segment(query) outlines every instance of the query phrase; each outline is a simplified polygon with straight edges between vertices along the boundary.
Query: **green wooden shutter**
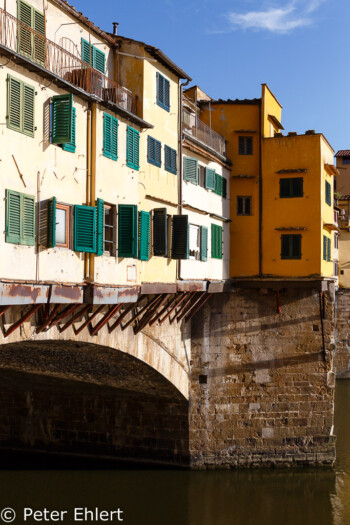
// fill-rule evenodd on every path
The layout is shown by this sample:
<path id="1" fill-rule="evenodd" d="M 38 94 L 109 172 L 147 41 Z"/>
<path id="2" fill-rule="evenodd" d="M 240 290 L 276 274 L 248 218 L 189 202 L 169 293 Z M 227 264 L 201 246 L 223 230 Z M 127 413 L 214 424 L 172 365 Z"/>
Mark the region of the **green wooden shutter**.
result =
<path id="1" fill-rule="evenodd" d="M 153 241 L 154 243 L 153 247 L 153 251 L 154 255 L 159 256 L 167 256 L 167 208 L 159 208 L 153 210 Z"/>
<path id="2" fill-rule="evenodd" d="M 120 204 L 118 207 L 118 257 L 128 257 L 137 258 L 138 244 L 138 217 L 137 206 L 135 205 Z"/>
<path id="3" fill-rule="evenodd" d="M 221 259 L 222 259 L 222 232 L 224 230 L 220 226 L 212 224 L 211 227 L 211 238 L 212 258 Z"/>
<path id="4" fill-rule="evenodd" d="M 222 196 L 225 198 L 227 198 L 227 179 L 224 177 L 222 177 Z"/>
<path id="5" fill-rule="evenodd" d="M 159 105 L 163 105 L 164 103 L 164 77 L 157 72 L 157 102 Z"/>
<path id="6" fill-rule="evenodd" d="M 208 245 L 208 230 L 206 227 L 202 226 L 200 228 L 200 255 L 201 261 L 207 261 Z"/>
<path id="7" fill-rule="evenodd" d="M 48 206 L 47 229 L 47 243 L 48 247 L 52 248 L 56 246 L 56 198 L 54 197 L 48 201 Z"/>
<path id="8" fill-rule="evenodd" d="M 108 158 L 112 158 L 112 117 L 106 113 L 104 113 L 103 128 L 103 155 Z"/>
<path id="9" fill-rule="evenodd" d="M 30 136 L 34 136 L 34 102 L 35 92 L 34 88 L 26 84 L 23 84 L 23 133 L 24 133 Z"/>
<path id="10" fill-rule="evenodd" d="M 21 244 L 33 246 L 35 243 L 35 199 L 33 196 L 22 194 L 22 223 Z"/>
<path id="11" fill-rule="evenodd" d="M 327 238 L 327 261 L 330 262 L 331 260 L 331 239 L 329 238 Z"/>
<path id="12" fill-rule="evenodd" d="M 97 256 L 103 255 L 104 247 L 104 201 L 99 198 L 96 201 L 96 252 Z"/>
<path id="13" fill-rule="evenodd" d="M 172 259 L 189 259 L 189 224 L 187 215 L 174 215 L 173 218 L 172 241 Z"/>
<path id="14" fill-rule="evenodd" d="M 292 254 L 293 258 L 301 258 L 301 236 L 300 234 L 296 234 L 291 236 L 292 238 Z"/>
<path id="15" fill-rule="evenodd" d="M 90 65 L 92 65 L 93 62 L 92 49 L 90 46 L 89 42 L 82 38 L 81 41 L 81 56 L 82 60 Z"/>
<path id="16" fill-rule="evenodd" d="M 45 67 L 46 59 L 46 50 L 45 27 L 45 19 L 44 14 L 40 12 L 33 8 L 33 15 L 34 29 L 38 35 L 42 35 L 40 36 L 34 35 L 34 60 L 41 65 Z"/>
<path id="17" fill-rule="evenodd" d="M 205 175 L 205 188 L 208 189 L 215 190 L 215 170 L 208 168 L 206 168 Z"/>
<path id="18" fill-rule="evenodd" d="M 76 205 L 74 207 L 74 250 L 80 252 L 96 253 L 96 208 L 88 206 Z"/>
<path id="19" fill-rule="evenodd" d="M 139 256 L 140 260 L 146 261 L 149 260 L 149 247 L 150 225 L 150 212 L 140 211 L 140 237 Z"/>
<path id="20" fill-rule="evenodd" d="M 76 110 L 73 106 L 72 111 L 72 124 L 71 122 L 72 130 L 72 139 L 70 143 L 66 143 L 62 144 L 62 149 L 70 152 L 75 153 L 76 149 Z"/>
<path id="21" fill-rule="evenodd" d="M 176 150 L 173 149 L 168 146 L 165 146 L 165 170 L 166 170 L 174 174 L 178 173 L 177 172 L 176 159 Z M 197 163 L 197 180 L 198 178 L 198 161 Z"/>
<path id="22" fill-rule="evenodd" d="M 164 104 L 167 110 L 170 110 L 170 82 L 166 79 L 164 79 Z"/>
<path id="23" fill-rule="evenodd" d="M 183 160 L 183 179 L 196 185 L 198 184 L 198 163 L 197 159 L 192 158 L 188 157 L 184 157 Z"/>
<path id="24" fill-rule="evenodd" d="M 127 128 L 127 166 L 135 170 L 139 170 L 139 132 L 129 126 Z"/>
<path id="25" fill-rule="evenodd" d="M 323 237 L 323 260 L 327 261 L 327 238 L 324 234 Z"/>
<path id="26" fill-rule="evenodd" d="M 32 57 L 33 45 L 32 31 L 27 28 L 33 28 L 33 8 L 29 5 L 21 0 L 19 0 L 17 6 L 18 19 L 21 23 L 18 26 L 18 52 L 23 55 L 30 57 Z"/>
<path id="27" fill-rule="evenodd" d="M 105 53 L 101 51 L 96 47 L 92 45 L 93 49 L 93 67 L 97 70 L 104 74 L 105 74 Z"/>
<path id="28" fill-rule="evenodd" d="M 326 202 L 330 207 L 331 205 L 331 186 L 326 180 L 325 183 L 325 190 Z"/>
<path id="29" fill-rule="evenodd" d="M 223 187 L 223 180 L 221 176 L 215 172 L 215 187 L 214 191 L 216 194 L 221 196 L 222 195 Z"/>
<path id="30" fill-rule="evenodd" d="M 19 244 L 21 239 L 21 194 L 18 192 L 6 189 L 6 232 L 5 239 L 7 243 Z"/>
<path id="31" fill-rule="evenodd" d="M 8 75 L 8 105 L 7 109 L 8 117 L 7 122 L 8 127 L 17 131 L 21 131 L 21 127 L 22 99 L 21 92 L 22 94 L 22 83 L 16 79 Z"/>
<path id="32" fill-rule="evenodd" d="M 72 131 L 73 95 L 71 94 L 53 96 L 52 107 L 52 142 L 56 144 L 70 143 L 72 140 Z"/>
<path id="33" fill-rule="evenodd" d="M 111 159 L 117 161 L 118 159 L 118 129 L 119 123 L 117 119 L 113 117 L 112 116 L 111 136 Z"/>

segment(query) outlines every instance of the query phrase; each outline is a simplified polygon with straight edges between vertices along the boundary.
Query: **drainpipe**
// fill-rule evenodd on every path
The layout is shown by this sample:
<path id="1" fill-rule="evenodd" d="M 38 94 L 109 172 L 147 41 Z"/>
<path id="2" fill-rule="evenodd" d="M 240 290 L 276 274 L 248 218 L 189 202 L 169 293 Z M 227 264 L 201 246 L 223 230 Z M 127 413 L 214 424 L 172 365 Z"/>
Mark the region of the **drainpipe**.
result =
<path id="1" fill-rule="evenodd" d="M 262 121 L 262 99 L 259 106 L 259 128 L 260 132 L 259 145 L 259 277 L 262 277 L 262 211 L 263 202 L 262 179 L 262 142 L 263 138 Z"/>
<path id="2" fill-rule="evenodd" d="M 182 85 L 179 78 L 179 112 L 178 110 L 179 116 L 179 125 L 178 123 L 179 131 L 179 166 L 178 189 L 178 212 L 181 216 L 182 212 L 182 177 L 183 173 L 182 142 L 183 139 L 182 134 L 182 93 L 183 87 L 185 87 L 189 84 L 190 80 L 189 79 L 184 83 Z M 178 281 L 181 276 L 181 261 L 179 258 L 177 261 L 177 273 L 176 277 Z"/>
<path id="3" fill-rule="evenodd" d="M 40 229 L 40 218 L 41 196 L 41 190 L 40 171 L 38 171 L 37 174 L 37 222 L 36 220 L 38 234 L 36 236 L 36 252 L 37 250 L 36 257 L 36 282 L 38 282 L 40 273 L 39 274 L 39 269 L 40 247 L 40 239 L 39 235 Z"/>
<path id="4" fill-rule="evenodd" d="M 96 132 L 97 128 L 97 104 L 93 103 L 92 107 L 91 132 L 91 177 L 90 200 L 90 206 L 95 206 L 96 194 L 96 140 L 97 136 Z M 89 267 L 89 281 L 92 282 L 94 281 L 95 265 L 95 254 L 91 253 L 89 258 L 90 262 Z"/>
<path id="5" fill-rule="evenodd" d="M 90 103 L 87 112 L 87 167 L 86 190 L 86 204 L 89 205 L 90 203 L 90 198 L 91 176 L 91 105 Z M 89 275 L 89 254 L 85 252 L 84 257 L 84 279 L 87 279 Z"/>

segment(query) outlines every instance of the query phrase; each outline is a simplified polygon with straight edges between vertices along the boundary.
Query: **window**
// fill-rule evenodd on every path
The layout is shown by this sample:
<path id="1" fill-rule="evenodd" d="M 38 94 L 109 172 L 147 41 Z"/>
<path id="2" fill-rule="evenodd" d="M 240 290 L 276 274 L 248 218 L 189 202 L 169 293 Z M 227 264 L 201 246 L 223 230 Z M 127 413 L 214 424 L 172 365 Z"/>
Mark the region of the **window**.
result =
<path id="1" fill-rule="evenodd" d="M 281 237 L 281 259 L 301 259 L 301 234 L 282 234 Z"/>
<path id="2" fill-rule="evenodd" d="M 200 257 L 201 261 L 207 261 L 208 251 L 208 230 L 206 227 L 202 226 L 200 228 Z"/>
<path id="3" fill-rule="evenodd" d="M 139 259 L 145 261 L 149 260 L 150 254 L 150 212 L 141 211 L 139 215 L 139 225 L 140 223 L 139 232 Z"/>
<path id="4" fill-rule="evenodd" d="M 214 192 L 218 195 L 222 196 L 225 198 L 226 198 L 227 192 L 227 182 L 225 178 L 220 175 L 216 173 L 215 174 L 215 187 Z"/>
<path id="5" fill-rule="evenodd" d="M 81 43 L 81 54 L 82 60 L 86 62 L 94 68 L 104 74 L 105 74 L 105 53 L 101 52 L 96 46 L 88 44 L 89 42 L 82 38 Z"/>
<path id="6" fill-rule="evenodd" d="M 115 254 L 115 206 L 113 205 L 104 203 L 104 228 L 103 249 L 104 253 L 108 254 L 113 257 Z"/>
<path id="7" fill-rule="evenodd" d="M 212 258 L 221 259 L 222 259 L 222 240 L 223 228 L 217 225 L 213 224 L 211 226 L 211 252 Z"/>
<path id="8" fill-rule="evenodd" d="M 129 126 L 127 128 L 127 153 L 126 151 L 127 166 L 133 169 L 139 170 L 139 132 Z"/>
<path id="9" fill-rule="evenodd" d="M 118 256 L 120 257 L 137 258 L 138 254 L 138 212 L 137 205 L 120 204 L 118 207 Z"/>
<path id="10" fill-rule="evenodd" d="M 193 260 L 200 260 L 200 227 L 196 225 L 190 224 L 189 227 L 189 258 Z"/>
<path id="11" fill-rule="evenodd" d="M 104 113 L 103 120 L 103 155 L 106 157 L 116 161 L 118 158 L 118 120 L 106 113 Z"/>
<path id="12" fill-rule="evenodd" d="M 327 205 L 331 206 L 331 184 L 327 181 L 325 181 L 325 200 L 327 204 Z"/>
<path id="13" fill-rule="evenodd" d="M 19 0 L 17 9 L 18 11 L 18 19 L 20 22 L 18 25 L 18 52 L 23 55 L 42 65 L 45 65 L 46 51 L 45 28 L 45 19 L 43 13 L 42 13 L 22 0 Z"/>
<path id="14" fill-rule="evenodd" d="M 189 259 L 189 230 L 188 215 L 173 215 L 172 241 L 172 259 Z"/>
<path id="15" fill-rule="evenodd" d="M 17 131 L 29 136 L 34 137 L 34 105 L 35 89 L 31 86 L 8 75 L 7 80 L 8 84 L 7 89 L 7 128 Z"/>
<path id="16" fill-rule="evenodd" d="M 192 158 L 188 157 L 184 157 L 183 160 L 183 179 L 196 185 L 198 184 L 198 163 L 197 159 Z"/>
<path id="17" fill-rule="evenodd" d="M 241 136 L 239 136 L 239 155 L 252 155 L 253 153 L 253 137 Z"/>
<path id="18" fill-rule="evenodd" d="M 157 71 L 157 104 L 164 109 L 168 111 L 170 111 L 170 82 L 163 76 L 159 73 Z"/>
<path id="19" fill-rule="evenodd" d="M 338 249 L 339 245 L 339 238 L 337 233 L 335 233 L 334 236 L 334 248 L 337 249 Z"/>
<path id="20" fill-rule="evenodd" d="M 53 143 L 63 145 L 69 145 L 73 146 L 73 142 L 75 151 L 75 114 L 73 106 L 73 95 L 71 94 L 55 96 L 52 99 L 52 108 L 51 139 Z"/>
<path id="21" fill-rule="evenodd" d="M 327 238 L 327 260 L 329 263 L 332 259 L 331 254 L 331 239 L 329 238 Z"/>
<path id="22" fill-rule="evenodd" d="M 338 277 L 339 273 L 339 266 L 337 262 L 334 262 L 334 276 L 337 277 Z"/>
<path id="23" fill-rule="evenodd" d="M 237 215 L 252 215 L 252 197 L 248 196 L 237 196 Z"/>
<path id="24" fill-rule="evenodd" d="M 161 167 L 161 142 L 155 139 L 150 136 L 148 136 L 148 162 L 158 167 Z"/>
<path id="25" fill-rule="evenodd" d="M 198 185 L 201 187 L 205 188 L 205 177 L 206 169 L 204 166 L 200 165 L 198 165 Z"/>
<path id="26" fill-rule="evenodd" d="M 167 256 L 167 208 L 159 208 L 153 210 L 153 252 L 155 256 Z"/>
<path id="27" fill-rule="evenodd" d="M 56 242 L 56 247 L 62 247 L 69 248 L 70 216 L 70 206 L 56 203 L 56 208 L 55 234 Z"/>
<path id="28" fill-rule="evenodd" d="M 342 162 L 345 166 L 345 164 L 350 164 L 350 157 L 343 157 Z"/>
<path id="29" fill-rule="evenodd" d="M 171 172 L 169 173 L 177 174 L 177 154 L 176 150 L 169 147 L 169 146 L 165 145 L 165 170 Z"/>
<path id="30" fill-rule="evenodd" d="M 288 198 L 303 197 L 303 178 L 288 178 L 284 179 L 280 179 L 280 198 Z"/>
<path id="31" fill-rule="evenodd" d="M 71 141 L 67 143 L 63 143 L 62 146 L 62 150 L 70 152 L 75 153 L 76 149 L 76 110 L 73 106 L 72 111 L 71 134 Z"/>
<path id="32" fill-rule="evenodd" d="M 6 190 L 6 228 L 5 241 L 9 243 L 33 246 L 35 243 L 35 197 L 30 195 L 24 194 L 10 190 Z"/>

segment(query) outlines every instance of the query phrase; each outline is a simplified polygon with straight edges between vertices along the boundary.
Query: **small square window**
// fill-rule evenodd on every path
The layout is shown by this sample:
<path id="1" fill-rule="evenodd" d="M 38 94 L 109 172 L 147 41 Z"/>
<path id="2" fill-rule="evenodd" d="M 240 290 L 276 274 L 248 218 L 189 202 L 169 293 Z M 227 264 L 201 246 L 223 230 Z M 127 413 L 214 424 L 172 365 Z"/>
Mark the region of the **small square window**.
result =
<path id="1" fill-rule="evenodd" d="M 252 155 L 253 153 L 253 137 L 243 136 L 239 136 L 239 155 Z"/>
<path id="2" fill-rule="evenodd" d="M 248 196 L 237 196 L 237 215 L 252 215 L 252 197 Z"/>
<path id="3" fill-rule="evenodd" d="M 281 237 L 281 259 L 301 259 L 301 240 L 302 236 L 299 234 L 282 234 Z"/>

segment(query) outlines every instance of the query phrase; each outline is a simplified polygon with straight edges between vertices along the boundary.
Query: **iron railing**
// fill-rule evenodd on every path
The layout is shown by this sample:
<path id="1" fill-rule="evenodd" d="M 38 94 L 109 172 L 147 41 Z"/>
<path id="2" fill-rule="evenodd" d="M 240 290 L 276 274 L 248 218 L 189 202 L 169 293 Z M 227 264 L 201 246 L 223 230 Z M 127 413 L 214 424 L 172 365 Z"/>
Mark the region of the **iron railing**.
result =
<path id="1" fill-rule="evenodd" d="M 224 138 L 199 119 L 196 114 L 191 114 L 184 109 L 182 116 L 183 130 L 188 134 L 194 137 L 201 142 L 205 144 L 220 154 L 225 156 L 226 148 L 226 143 Z"/>
<path id="2" fill-rule="evenodd" d="M 92 67 L 86 62 L 45 37 L 2 9 L 0 7 L 0 45 L 20 55 L 41 66 L 53 74 L 88 93 L 96 96 L 104 101 L 111 102 L 136 115 L 136 96 L 131 92 Z"/>

